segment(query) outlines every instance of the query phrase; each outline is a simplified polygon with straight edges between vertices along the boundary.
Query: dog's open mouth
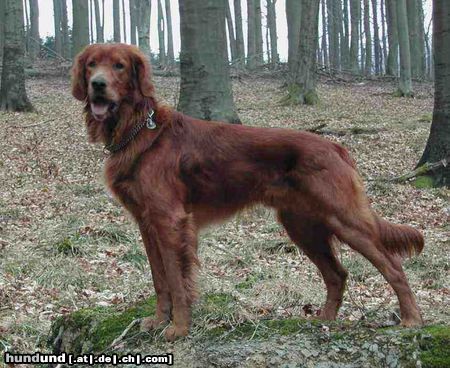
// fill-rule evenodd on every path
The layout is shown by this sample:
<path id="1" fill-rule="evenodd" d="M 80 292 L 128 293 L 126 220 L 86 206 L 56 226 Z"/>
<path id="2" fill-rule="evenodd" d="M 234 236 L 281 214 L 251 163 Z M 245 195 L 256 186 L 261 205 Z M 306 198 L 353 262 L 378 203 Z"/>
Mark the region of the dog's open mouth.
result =
<path id="1" fill-rule="evenodd" d="M 107 100 L 103 98 L 96 98 L 90 102 L 90 106 L 91 112 L 94 118 L 98 121 L 104 121 L 108 116 L 108 114 L 116 111 L 118 107 L 117 103 Z"/>

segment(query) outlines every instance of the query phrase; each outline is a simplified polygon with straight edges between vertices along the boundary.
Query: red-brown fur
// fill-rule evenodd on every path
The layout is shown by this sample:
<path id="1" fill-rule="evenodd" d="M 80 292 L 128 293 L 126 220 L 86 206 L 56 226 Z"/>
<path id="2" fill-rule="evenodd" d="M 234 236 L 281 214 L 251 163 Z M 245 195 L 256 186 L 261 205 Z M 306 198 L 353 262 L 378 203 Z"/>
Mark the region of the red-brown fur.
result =
<path id="1" fill-rule="evenodd" d="M 381 219 L 371 210 L 354 162 L 345 148 L 313 134 L 284 129 L 256 128 L 194 119 L 157 103 L 150 77 L 150 66 L 138 49 L 127 45 L 91 45 L 78 55 L 72 70 L 73 95 L 86 103 L 86 123 L 91 142 L 117 143 L 153 109 L 158 130 L 143 129 L 125 148 L 109 156 L 105 164 L 106 182 L 113 194 L 133 216 L 139 226 L 150 263 L 157 297 L 157 309 L 155 319 L 144 319 L 143 328 L 153 328 L 172 319 L 172 324 L 165 333 L 168 340 L 188 334 L 191 318 L 191 306 L 196 297 L 195 276 L 199 263 L 197 257 L 197 234 L 199 229 L 210 223 L 223 220 L 246 207 L 259 203 L 272 207 L 291 238 L 319 268 L 327 288 L 327 299 L 320 318 L 335 319 L 344 292 L 347 273 L 334 253 L 330 241 L 335 236 L 363 255 L 381 272 L 398 296 L 403 325 L 409 326 L 422 324 L 420 312 L 402 269 L 402 257 L 421 252 L 424 238 L 417 230 L 405 225 L 395 225 Z M 107 80 L 106 93 L 117 103 L 118 109 L 102 121 L 95 120 L 91 111 L 91 104 L 95 94 L 89 87 L 91 79 L 99 75 Z M 118 62 L 124 67 L 116 71 Z"/>

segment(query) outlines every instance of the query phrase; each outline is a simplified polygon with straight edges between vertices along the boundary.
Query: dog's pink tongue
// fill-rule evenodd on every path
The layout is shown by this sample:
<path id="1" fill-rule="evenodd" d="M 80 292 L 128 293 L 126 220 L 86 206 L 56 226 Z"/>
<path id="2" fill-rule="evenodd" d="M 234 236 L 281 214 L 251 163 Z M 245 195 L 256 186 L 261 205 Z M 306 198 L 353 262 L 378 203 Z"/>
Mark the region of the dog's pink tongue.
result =
<path id="1" fill-rule="evenodd" d="M 92 103 L 91 106 L 91 110 L 95 115 L 100 116 L 107 114 L 108 106 L 107 104 L 100 104 Z"/>

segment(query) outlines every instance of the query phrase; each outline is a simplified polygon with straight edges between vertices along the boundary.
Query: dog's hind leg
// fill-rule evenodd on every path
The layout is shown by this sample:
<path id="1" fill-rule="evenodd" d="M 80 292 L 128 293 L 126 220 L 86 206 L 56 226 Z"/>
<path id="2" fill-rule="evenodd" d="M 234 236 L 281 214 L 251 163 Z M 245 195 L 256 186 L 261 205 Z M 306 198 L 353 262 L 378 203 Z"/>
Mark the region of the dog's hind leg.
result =
<path id="1" fill-rule="evenodd" d="M 407 326 L 419 326 L 423 324 L 422 318 L 413 293 L 408 283 L 402 267 L 402 259 L 399 255 L 390 253 L 381 243 L 380 235 L 374 218 L 355 215 L 362 212 L 355 211 L 355 212 L 332 217 L 328 220 L 330 228 L 332 228 L 335 235 L 342 241 L 346 243 L 352 248 L 360 253 L 374 265 L 384 277 L 394 290 L 398 298 L 401 312 L 402 325 Z"/>
<path id="2" fill-rule="evenodd" d="M 322 275 L 327 289 L 327 296 L 325 304 L 320 314 L 320 319 L 330 320 L 334 320 L 341 305 L 345 289 L 346 279 L 348 274 L 337 258 L 331 246 L 331 241 L 332 233 L 322 224 L 312 222 L 302 216 L 290 211 L 279 211 L 278 216 L 279 220 L 285 228 L 289 236 L 292 240 L 309 258 L 318 268 Z"/>

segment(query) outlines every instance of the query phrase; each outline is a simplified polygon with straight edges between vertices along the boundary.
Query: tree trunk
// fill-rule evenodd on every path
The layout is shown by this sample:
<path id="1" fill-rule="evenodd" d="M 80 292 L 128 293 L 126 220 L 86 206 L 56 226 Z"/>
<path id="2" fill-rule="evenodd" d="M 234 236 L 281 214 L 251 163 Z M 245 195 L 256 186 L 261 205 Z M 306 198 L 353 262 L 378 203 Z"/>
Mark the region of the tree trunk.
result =
<path id="1" fill-rule="evenodd" d="M 351 35 L 350 58 L 350 68 L 352 72 L 356 74 L 359 73 L 359 65 L 358 61 L 359 53 L 359 47 L 360 29 L 359 25 L 360 23 L 361 13 L 360 0 L 350 0 L 351 24 Z"/>
<path id="2" fill-rule="evenodd" d="M 39 22 L 39 11 L 38 0 L 29 0 L 30 8 L 30 38 L 31 36 L 29 53 L 31 58 L 33 59 L 37 57 L 39 53 L 40 49 L 40 45 Z"/>
<path id="3" fill-rule="evenodd" d="M 125 2 L 126 1 L 122 0 L 122 10 L 123 28 L 123 42 L 126 43 L 127 43 L 127 36 L 126 27 L 127 29 L 126 20 Z"/>
<path id="4" fill-rule="evenodd" d="M 94 0 L 95 15 L 96 31 L 96 42 L 99 43 L 104 43 L 104 34 L 103 25 L 101 21 L 100 11 L 99 4 L 99 0 Z M 133 3 L 133 1 L 130 2 Z"/>
<path id="5" fill-rule="evenodd" d="M 173 40 L 173 31 L 172 20 L 171 9 L 170 0 L 165 0 L 166 19 L 167 29 L 167 61 L 168 65 L 173 66 L 175 63 L 174 51 Z"/>
<path id="6" fill-rule="evenodd" d="M 363 4 L 360 4 L 360 23 L 359 27 L 360 31 L 360 48 L 361 52 L 360 63 L 360 71 L 363 72 L 364 72 L 365 54 L 365 48 L 364 37 L 365 35 L 363 31 L 363 10 L 362 8 Z"/>
<path id="7" fill-rule="evenodd" d="M 229 46 L 231 55 L 231 60 L 235 61 L 236 57 L 236 42 L 234 32 L 233 22 L 231 14 L 230 5 L 228 0 L 223 0 L 221 1 L 225 1 L 226 19 L 226 23 L 228 36 Z"/>
<path id="8" fill-rule="evenodd" d="M 385 67 L 387 60 L 388 55 L 387 48 L 387 44 L 386 27 L 385 6 L 385 0 L 381 0 L 380 4 L 381 14 L 382 34 L 382 39 L 383 61 L 380 68 L 383 69 L 383 64 Z"/>
<path id="9" fill-rule="evenodd" d="M 255 0 L 247 0 L 247 16 L 248 20 L 247 31 L 247 67 L 252 70 L 256 65 L 256 49 L 255 26 L 256 19 L 255 14 Z"/>
<path id="10" fill-rule="evenodd" d="M 335 5 L 336 25 L 339 36 L 338 40 L 339 58 L 339 69 L 341 69 L 345 61 L 348 57 L 348 45 L 346 37 L 345 29 L 344 31 L 342 0 L 337 0 L 337 2 Z"/>
<path id="11" fill-rule="evenodd" d="M 286 0 L 286 11 L 288 34 L 288 65 L 289 73 L 292 74 L 294 73 L 294 67 L 298 59 L 298 53 L 300 33 L 301 11 L 301 2 L 297 0 Z"/>
<path id="12" fill-rule="evenodd" d="M 335 71 L 339 69 L 339 34 L 337 20 L 337 5 L 339 4 L 339 0 L 328 0 L 327 3 L 328 24 L 327 22 L 328 30 L 329 53 L 330 63 L 330 67 Z"/>
<path id="13" fill-rule="evenodd" d="M 227 57 L 225 17 L 225 2 L 216 0 L 179 0 L 181 40 L 180 67 L 181 78 L 180 95 L 178 109 L 184 113 L 194 117 L 209 120 L 216 120 L 234 123 L 240 123 L 234 106 Z"/>
<path id="14" fill-rule="evenodd" d="M 28 12 L 28 5 L 26 0 L 16 0 L 19 1 L 24 1 L 23 7 L 24 11 L 25 23 L 25 50 L 27 54 L 29 52 L 30 42 L 30 20 Z"/>
<path id="15" fill-rule="evenodd" d="M 235 25 L 236 47 L 236 57 L 239 61 L 239 64 L 242 65 L 244 64 L 245 55 L 244 40 L 243 32 L 242 19 L 241 0 L 234 0 Z"/>
<path id="16" fill-rule="evenodd" d="M 327 69 L 329 66 L 328 48 L 327 35 L 327 25 L 326 8 L 327 4 L 326 0 L 322 0 L 322 4 L 321 8 L 322 12 L 322 35 L 321 44 L 323 56 L 323 64 Z"/>
<path id="17" fill-rule="evenodd" d="M 84 0 L 72 0 L 73 12 L 73 50 L 72 48 L 73 57 L 79 53 L 83 48 L 89 44 L 89 15 L 88 2 Z"/>
<path id="18" fill-rule="evenodd" d="M 94 17 L 93 4 L 93 0 L 89 0 L 89 13 L 90 35 L 90 44 L 93 44 L 94 42 Z"/>
<path id="19" fill-rule="evenodd" d="M 257 65 L 262 65 L 264 62 L 263 48 L 262 25 L 261 2 L 261 0 L 254 0 L 255 6 L 255 37 L 256 57 L 256 61 Z"/>
<path id="20" fill-rule="evenodd" d="M 138 31 L 139 47 L 146 56 L 151 60 L 150 41 L 150 29 L 151 7 L 151 0 L 139 0 L 138 23 Z"/>
<path id="21" fill-rule="evenodd" d="M 113 0 L 113 38 L 114 42 L 120 43 L 121 42 L 120 21 L 120 0 Z"/>
<path id="22" fill-rule="evenodd" d="M 397 20 L 400 55 L 400 75 L 399 84 L 398 95 L 402 96 L 409 97 L 413 96 L 411 76 L 411 63 L 410 50 L 409 37 L 407 13 L 406 4 L 406 0 L 396 0 Z"/>
<path id="23" fill-rule="evenodd" d="M 344 38 L 344 50 L 343 50 L 341 45 L 341 56 L 342 60 L 341 62 L 344 68 L 347 70 L 350 68 L 350 40 L 349 17 L 349 0 L 343 0 L 343 16 Z"/>
<path id="24" fill-rule="evenodd" d="M 1 88 L 0 91 L 0 110 L 13 111 L 32 111 L 33 107 L 30 102 L 27 96 L 25 86 L 24 57 L 24 29 L 23 6 L 22 1 L 10 0 L 4 0 L 4 36 L 3 59 Z"/>
<path id="25" fill-rule="evenodd" d="M 429 137 L 423 154 L 419 162 L 418 167 L 428 162 L 436 162 L 445 159 L 450 160 L 450 60 L 449 56 L 450 52 L 450 3 L 446 0 L 433 0 L 433 36 L 434 50 L 435 72 L 435 93 L 433 119 Z M 445 186 L 450 187 L 450 165 L 446 165 L 433 172 L 432 177 L 435 186 Z"/>
<path id="26" fill-rule="evenodd" d="M 387 21 L 388 39 L 389 49 L 386 66 L 386 74 L 392 76 L 398 76 L 398 60 L 399 46 L 397 14 L 396 0 L 386 0 L 386 11 Z"/>
<path id="27" fill-rule="evenodd" d="M 271 63 L 273 68 L 275 68 L 279 62 L 277 38 L 276 10 L 275 6 L 276 4 L 276 0 L 267 0 L 268 24 L 269 31 L 270 35 L 270 49 Z"/>
<path id="28" fill-rule="evenodd" d="M 4 34 L 5 14 L 5 3 L 4 1 L 0 1 L 0 89 L 1 87 L 2 69 L 3 61 L 4 41 Z"/>
<path id="29" fill-rule="evenodd" d="M 319 0 L 305 0 L 302 2 L 301 21 L 301 27 L 299 45 L 299 51 L 295 71 L 291 77 L 291 81 L 288 87 L 288 95 L 284 102 L 288 104 L 305 104 L 312 105 L 318 103 L 318 98 L 316 90 L 316 53 L 318 42 L 318 34 Z"/>
<path id="30" fill-rule="evenodd" d="M 424 26 L 422 0 L 407 0 L 407 9 L 408 25 L 411 60 L 411 73 L 413 78 L 422 79 L 425 77 L 425 49 Z"/>
<path id="31" fill-rule="evenodd" d="M 364 20 L 365 42 L 365 75 L 367 76 L 371 74 L 372 66 L 372 40 L 371 36 L 370 17 L 370 5 L 369 0 L 364 0 Z"/>
<path id="32" fill-rule="evenodd" d="M 382 66 L 381 57 L 382 57 L 381 50 L 380 40 L 379 35 L 378 12 L 378 7 L 377 0 L 372 0 L 373 25 L 374 33 L 374 50 L 375 68 L 375 72 L 377 75 L 381 74 L 381 64 Z"/>
<path id="33" fill-rule="evenodd" d="M 54 18 L 55 43 L 55 52 L 59 55 L 63 54 L 62 53 L 62 42 L 61 21 L 61 4 L 60 0 L 53 0 Z"/>
<path id="34" fill-rule="evenodd" d="M 133 46 L 137 44 L 136 34 L 137 30 L 137 19 L 138 15 L 137 10 L 137 1 L 135 0 L 130 0 L 129 2 L 130 22 L 130 42 Z"/>
<path id="35" fill-rule="evenodd" d="M 161 0 L 158 0 L 158 14 L 157 12 L 158 17 L 157 21 L 158 29 L 159 52 L 159 64 L 165 66 L 166 64 L 165 41 L 165 30 L 164 17 L 162 5 Z"/>
<path id="36" fill-rule="evenodd" d="M 69 59 L 71 56 L 71 44 L 69 36 L 68 17 L 66 0 L 61 0 L 61 22 L 62 44 L 62 54 L 64 58 Z"/>

